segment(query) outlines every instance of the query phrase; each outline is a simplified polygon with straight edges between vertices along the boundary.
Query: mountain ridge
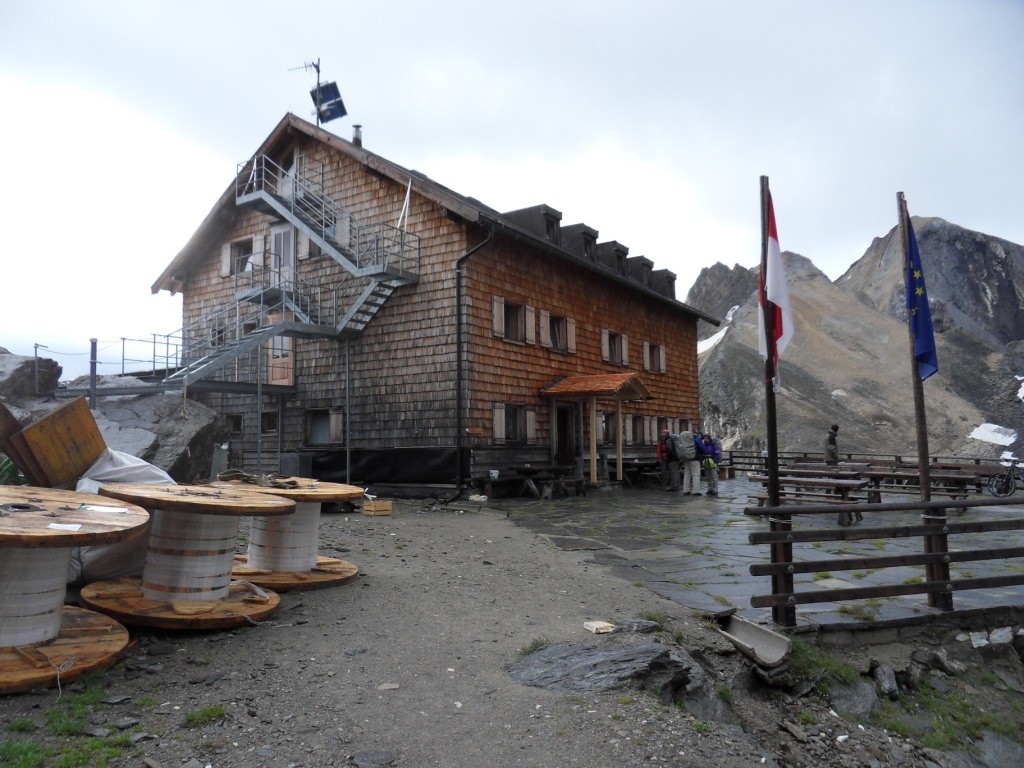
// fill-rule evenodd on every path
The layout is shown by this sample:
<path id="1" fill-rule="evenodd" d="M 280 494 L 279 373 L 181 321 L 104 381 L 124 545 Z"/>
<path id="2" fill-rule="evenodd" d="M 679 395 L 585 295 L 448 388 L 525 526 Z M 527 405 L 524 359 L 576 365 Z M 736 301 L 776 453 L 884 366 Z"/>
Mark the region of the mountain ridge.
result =
<path id="1" fill-rule="evenodd" d="M 840 451 L 917 454 L 910 360 L 910 340 L 905 320 L 902 251 L 897 227 L 872 241 L 862 257 L 833 282 L 810 259 L 792 252 L 783 252 L 794 319 L 794 336 L 779 364 L 782 385 L 776 396 L 779 450 L 820 451 L 830 423 L 840 423 Z M 1024 248 L 1004 240 L 964 229 L 936 217 L 914 217 L 912 221 L 919 245 L 935 325 L 939 372 L 924 382 L 930 454 L 996 458 L 1019 444 L 1024 425 L 1018 378 L 1024 369 Z M 698 328 L 702 427 L 719 437 L 726 448 L 757 450 L 765 448 L 763 362 L 757 350 L 757 300 L 758 270 L 718 263 L 701 271 L 685 302 L 715 317 L 726 318 L 719 329 L 702 322 Z M 995 443 L 980 425 L 996 424 L 1016 434 L 1010 444 Z"/>

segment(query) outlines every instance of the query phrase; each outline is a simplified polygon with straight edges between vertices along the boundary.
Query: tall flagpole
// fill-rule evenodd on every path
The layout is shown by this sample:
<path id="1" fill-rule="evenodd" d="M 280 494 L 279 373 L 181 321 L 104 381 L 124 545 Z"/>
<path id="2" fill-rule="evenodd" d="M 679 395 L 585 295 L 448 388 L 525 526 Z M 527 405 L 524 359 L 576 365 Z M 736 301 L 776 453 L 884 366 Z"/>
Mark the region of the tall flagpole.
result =
<path id="1" fill-rule="evenodd" d="M 768 176 L 760 176 L 760 185 L 762 236 L 759 288 L 759 300 L 766 351 L 765 369 L 766 437 L 767 456 L 766 460 L 768 507 L 778 507 L 780 499 L 778 469 L 777 428 L 775 393 L 776 363 L 776 343 L 774 330 L 774 312 L 767 298 L 767 281 L 770 193 Z M 796 610 L 794 605 L 772 607 L 773 622 L 788 627 L 796 626 Z M 792 563 L 792 543 L 782 542 L 771 545 L 771 563 Z M 794 592 L 794 579 L 791 573 L 772 575 L 773 594 Z M 791 532 L 791 519 L 789 515 L 769 515 L 769 526 L 772 532 Z"/>
<path id="2" fill-rule="evenodd" d="M 915 350 L 915 337 L 912 323 L 908 317 L 908 328 L 917 443 L 920 496 L 922 501 L 931 501 L 930 459 L 923 386 Z M 905 281 L 909 279 L 909 232 L 910 222 L 904 192 L 897 192 L 898 216 L 903 252 L 903 272 Z M 948 552 L 948 543 L 945 535 L 925 535 L 924 550 L 926 554 L 943 553 Z M 926 565 L 927 582 L 948 581 L 950 577 L 948 563 L 935 563 Z M 928 605 L 943 610 L 952 610 L 952 594 L 948 592 L 940 593 L 928 592 Z M 922 516 L 924 524 L 946 525 L 947 517 L 944 510 L 931 510 Z"/>

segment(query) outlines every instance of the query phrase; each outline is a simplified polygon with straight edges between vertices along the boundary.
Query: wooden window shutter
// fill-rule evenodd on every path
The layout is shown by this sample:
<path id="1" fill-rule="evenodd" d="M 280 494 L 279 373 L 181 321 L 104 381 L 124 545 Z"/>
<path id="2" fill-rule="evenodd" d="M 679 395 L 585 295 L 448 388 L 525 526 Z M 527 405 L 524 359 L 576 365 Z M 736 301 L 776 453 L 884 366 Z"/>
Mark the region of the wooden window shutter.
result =
<path id="1" fill-rule="evenodd" d="M 263 234 L 258 234 L 253 237 L 253 252 L 251 258 L 251 262 L 255 268 L 261 268 L 265 266 L 264 262 L 265 244 L 265 238 Z"/>
<path id="2" fill-rule="evenodd" d="M 332 408 L 329 413 L 329 438 L 331 443 L 339 443 L 344 442 L 344 412 Z"/>
<path id="3" fill-rule="evenodd" d="M 646 419 L 646 427 L 647 439 L 650 444 L 656 444 L 659 437 L 657 433 L 657 419 L 653 416 L 648 416 Z"/>
<path id="4" fill-rule="evenodd" d="M 525 316 L 525 339 L 527 344 L 536 344 L 536 313 L 534 307 L 530 306 L 524 306 Z"/>
<path id="5" fill-rule="evenodd" d="M 527 443 L 532 444 L 536 442 L 537 426 L 537 412 L 533 409 L 526 409 L 526 437 Z"/>
<path id="6" fill-rule="evenodd" d="M 493 409 L 493 435 L 495 443 L 504 443 L 505 439 L 505 407 L 504 403 L 495 403 Z"/>
<path id="7" fill-rule="evenodd" d="M 622 333 L 621 337 L 622 357 L 622 364 L 625 366 L 629 366 L 628 339 L 626 335 Z"/>
<path id="8" fill-rule="evenodd" d="M 602 361 L 608 361 L 610 358 L 610 352 L 609 333 L 608 329 L 601 329 L 601 357 Z"/>
<path id="9" fill-rule="evenodd" d="M 227 277 L 231 275 L 231 243 L 226 243 L 222 245 L 220 263 L 220 275 L 223 277 Z"/>
<path id="10" fill-rule="evenodd" d="M 666 373 L 667 369 L 667 350 L 663 344 L 660 348 L 660 358 L 658 361 L 657 371 L 660 373 Z"/>
<path id="11" fill-rule="evenodd" d="M 576 329 L 575 320 L 572 318 L 567 318 L 566 322 L 567 332 L 567 345 L 569 353 L 576 353 L 577 349 L 576 344 Z"/>
<path id="12" fill-rule="evenodd" d="M 504 298 L 499 296 L 494 296 L 492 300 L 492 332 L 494 336 L 505 337 L 505 327 Z"/>
<path id="13" fill-rule="evenodd" d="M 623 436 L 623 444 L 630 447 L 633 443 L 632 436 L 632 419 L 633 417 L 624 413 L 622 415 L 622 423 L 620 426 Z"/>
<path id="14" fill-rule="evenodd" d="M 297 230 L 296 249 L 296 257 L 301 260 L 308 259 L 310 255 L 310 242 L 308 234 L 301 230 Z"/>
<path id="15" fill-rule="evenodd" d="M 550 311 L 542 309 L 539 311 L 540 335 L 540 346 L 548 348 L 552 347 L 550 329 Z"/>
<path id="16" fill-rule="evenodd" d="M 645 340 L 643 344 L 642 361 L 643 371 L 650 371 L 652 367 L 651 362 L 651 348 L 650 342 Z"/>

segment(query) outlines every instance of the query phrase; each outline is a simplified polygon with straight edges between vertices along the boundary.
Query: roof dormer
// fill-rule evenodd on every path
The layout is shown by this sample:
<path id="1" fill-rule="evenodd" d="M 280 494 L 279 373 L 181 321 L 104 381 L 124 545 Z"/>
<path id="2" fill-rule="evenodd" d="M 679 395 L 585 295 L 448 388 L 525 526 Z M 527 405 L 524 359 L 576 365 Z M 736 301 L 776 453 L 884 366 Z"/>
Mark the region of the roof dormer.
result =
<path id="1" fill-rule="evenodd" d="M 652 288 L 658 293 L 668 298 L 675 299 L 676 295 L 675 284 L 676 286 L 676 274 L 666 269 L 661 269 L 652 271 Z"/>
<path id="2" fill-rule="evenodd" d="M 626 276 L 626 262 L 629 248 L 615 241 L 609 241 L 601 243 L 597 243 L 595 247 L 596 262 L 601 265 L 622 276 Z"/>
<path id="3" fill-rule="evenodd" d="M 589 262 L 595 262 L 595 248 L 599 231 L 581 223 L 560 227 L 561 246 L 575 255 Z"/>
<path id="4" fill-rule="evenodd" d="M 653 288 L 652 278 L 653 262 L 644 256 L 628 257 L 626 261 L 627 276 L 648 288 Z"/>
<path id="5" fill-rule="evenodd" d="M 555 245 L 560 245 L 560 230 L 561 212 L 545 204 L 521 209 L 501 214 L 520 228 L 546 240 Z"/>

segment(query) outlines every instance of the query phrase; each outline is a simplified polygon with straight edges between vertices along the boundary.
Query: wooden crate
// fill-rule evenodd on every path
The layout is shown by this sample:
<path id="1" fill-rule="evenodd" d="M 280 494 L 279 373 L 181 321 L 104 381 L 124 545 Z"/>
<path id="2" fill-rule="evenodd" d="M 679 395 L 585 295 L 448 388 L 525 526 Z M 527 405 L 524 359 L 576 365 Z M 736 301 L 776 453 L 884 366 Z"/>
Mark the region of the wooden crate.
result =
<path id="1" fill-rule="evenodd" d="M 367 500 L 363 502 L 362 509 L 362 514 L 368 516 L 387 516 L 392 514 L 393 503 L 392 500 L 378 500 Z"/>

